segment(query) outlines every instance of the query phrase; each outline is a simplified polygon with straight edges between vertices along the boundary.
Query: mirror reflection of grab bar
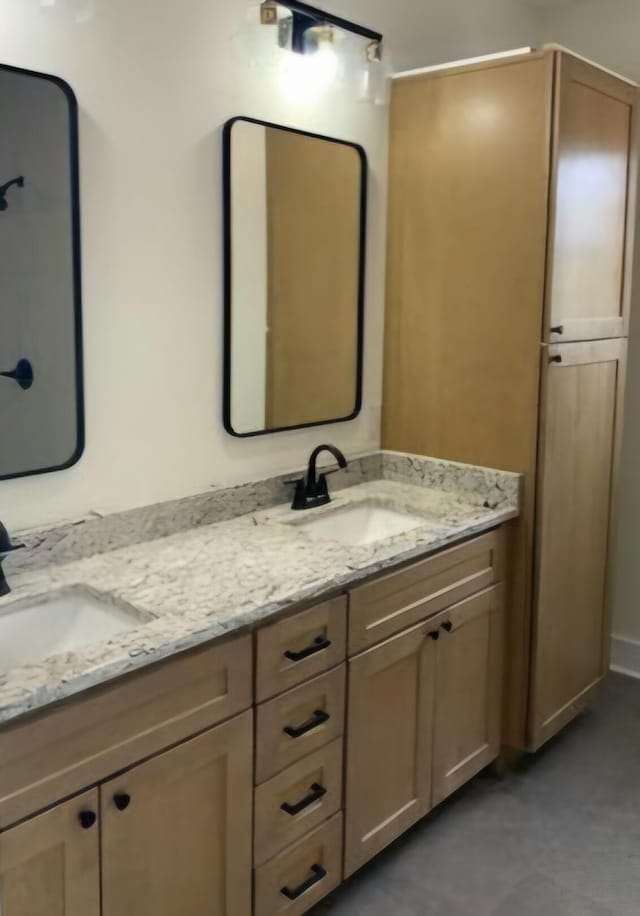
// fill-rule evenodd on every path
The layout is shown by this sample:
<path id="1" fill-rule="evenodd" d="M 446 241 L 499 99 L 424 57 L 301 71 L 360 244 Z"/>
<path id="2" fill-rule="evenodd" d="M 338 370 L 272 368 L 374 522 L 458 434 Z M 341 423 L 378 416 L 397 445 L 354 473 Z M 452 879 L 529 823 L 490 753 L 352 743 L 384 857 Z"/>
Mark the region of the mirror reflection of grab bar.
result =
<path id="1" fill-rule="evenodd" d="M 3 212 L 7 210 L 9 205 L 6 197 L 7 193 L 12 186 L 23 188 L 25 181 L 24 176 L 20 176 L 7 182 L 4 185 L 0 186 L 0 212 Z"/>
<path id="2" fill-rule="evenodd" d="M 32 363 L 27 359 L 24 358 L 19 360 L 14 370 L 0 372 L 0 377 L 4 377 L 13 380 L 24 390 L 31 388 L 34 382 L 34 373 Z"/>

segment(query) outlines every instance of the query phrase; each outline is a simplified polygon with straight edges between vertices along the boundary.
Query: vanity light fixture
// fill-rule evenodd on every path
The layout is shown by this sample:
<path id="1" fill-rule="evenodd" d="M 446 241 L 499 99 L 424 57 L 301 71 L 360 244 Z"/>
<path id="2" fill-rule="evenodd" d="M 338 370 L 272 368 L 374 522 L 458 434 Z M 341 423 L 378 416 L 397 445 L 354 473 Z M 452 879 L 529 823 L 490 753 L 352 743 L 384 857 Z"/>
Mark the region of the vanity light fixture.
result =
<path id="1" fill-rule="evenodd" d="M 382 58 L 383 34 L 327 12 L 298 0 L 265 0 L 261 5 L 261 20 L 263 24 L 278 25 L 280 46 L 288 48 L 295 53 L 305 54 L 314 51 L 314 35 L 309 42 L 307 34 L 311 30 L 321 33 L 331 27 L 348 32 L 366 39 L 377 46 L 378 59 Z M 291 16 L 284 19 L 278 19 L 278 5 L 290 10 Z"/>
<path id="2" fill-rule="evenodd" d="M 8 209 L 9 205 L 7 198 L 7 194 L 10 188 L 14 186 L 21 188 L 24 188 L 24 176 L 20 176 L 7 182 L 4 185 L 0 186 L 0 212 L 4 212 Z"/>
<path id="3" fill-rule="evenodd" d="M 386 102 L 387 69 L 383 64 L 383 37 L 380 33 L 297 0 L 264 0 L 260 5 L 260 23 L 277 29 L 277 45 L 281 50 L 292 53 L 284 68 L 283 88 L 292 101 L 302 101 L 316 97 L 335 83 L 339 73 L 344 71 L 346 62 L 338 50 L 348 37 L 365 40 L 366 44 L 360 53 L 361 62 L 356 75 L 361 87 L 357 94 L 362 101 Z"/>

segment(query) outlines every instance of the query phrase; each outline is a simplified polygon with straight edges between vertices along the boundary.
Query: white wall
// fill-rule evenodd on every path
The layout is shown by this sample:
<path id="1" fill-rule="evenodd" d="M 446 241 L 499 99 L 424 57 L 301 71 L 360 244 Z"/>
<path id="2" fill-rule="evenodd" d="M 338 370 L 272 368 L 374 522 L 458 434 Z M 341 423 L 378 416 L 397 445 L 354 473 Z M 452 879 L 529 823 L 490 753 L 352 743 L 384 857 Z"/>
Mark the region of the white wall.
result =
<path id="1" fill-rule="evenodd" d="M 0 517 L 12 529 L 77 517 L 94 510 L 112 511 L 192 493 L 302 465 L 314 444 L 331 440 L 352 455 L 378 446 L 381 396 L 386 150 L 385 109 L 332 99 L 309 109 L 285 104 L 274 74 L 247 65 L 248 42 L 236 33 L 248 6 L 246 0 L 186 0 L 96 0 L 96 17 L 83 24 L 55 20 L 39 12 L 39 0 L 0 0 L 0 61 L 57 74 L 68 80 L 76 91 L 80 108 L 87 442 L 85 457 L 71 470 L 52 475 L 0 483 Z M 353 423 L 239 441 L 224 433 L 221 420 L 222 305 L 221 124 L 239 113 L 344 137 L 367 147 L 371 170 L 364 410 Z"/>
<path id="2" fill-rule="evenodd" d="M 70 81 L 79 98 L 81 126 L 87 450 L 77 467 L 55 475 L 0 483 L 0 517 L 13 528 L 71 519 L 93 510 L 111 511 L 183 495 L 301 465 L 312 446 L 322 440 L 334 441 L 352 454 L 378 446 L 381 397 L 386 160 L 385 111 L 335 98 L 307 109 L 285 102 L 274 75 L 245 64 L 252 45 L 237 30 L 248 8 L 248 1 L 95 0 L 96 17 L 80 25 L 41 14 L 38 0 L 0 0 L 0 61 L 57 74 Z M 221 123 L 238 113 L 334 134 L 366 145 L 371 167 L 364 409 L 360 418 L 346 425 L 240 441 L 227 437 L 221 426 Z M 330 0 L 329 9 L 384 30 L 396 69 L 530 43 L 534 27 L 533 12 L 511 0 L 396 0 Z"/>
<path id="3" fill-rule="evenodd" d="M 621 495 L 615 544 L 614 587 L 614 631 L 613 662 L 619 666 L 632 669 L 640 674 L 640 561 L 640 454 L 640 303 L 637 291 L 640 287 L 640 257 L 636 257 L 636 289 L 632 316 L 624 442 L 621 472 Z M 612 69 L 640 82 L 640 6 L 636 0 L 577 0 L 558 7 L 545 10 L 541 19 L 541 31 L 545 39 L 564 44 Z"/>
<path id="4" fill-rule="evenodd" d="M 394 70 L 401 70 L 529 45 L 537 39 L 539 17 L 537 11 L 531 8 L 522 0 L 332 0 L 326 6 L 357 21 L 366 22 L 384 33 L 391 53 Z"/>

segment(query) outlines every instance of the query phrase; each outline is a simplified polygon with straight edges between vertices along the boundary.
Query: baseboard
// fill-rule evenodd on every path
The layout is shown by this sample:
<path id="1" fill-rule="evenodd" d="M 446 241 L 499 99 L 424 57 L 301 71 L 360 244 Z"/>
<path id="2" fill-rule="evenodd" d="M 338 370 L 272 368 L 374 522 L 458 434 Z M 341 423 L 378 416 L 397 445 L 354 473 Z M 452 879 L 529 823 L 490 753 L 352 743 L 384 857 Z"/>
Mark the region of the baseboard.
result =
<path id="1" fill-rule="evenodd" d="M 635 640 L 618 636 L 612 636 L 611 659 L 611 670 L 623 674 L 640 679 L 640 641 Z"/>

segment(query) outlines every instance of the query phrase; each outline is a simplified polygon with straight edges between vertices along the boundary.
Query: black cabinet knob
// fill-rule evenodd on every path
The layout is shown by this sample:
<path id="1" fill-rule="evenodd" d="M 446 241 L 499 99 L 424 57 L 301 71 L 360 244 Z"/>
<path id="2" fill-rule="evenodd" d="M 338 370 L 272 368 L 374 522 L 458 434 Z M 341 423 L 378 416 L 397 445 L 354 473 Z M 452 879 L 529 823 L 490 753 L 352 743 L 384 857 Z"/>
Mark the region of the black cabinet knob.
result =
<path id="1" fill-rule="evenodd" d="M 560 355 L 555 355 L 550 357 L 549 361 L 552 363 L 562 363 L 562 356 Z"/>
<path id="2" fill-rule="evenodd" d="M 432 640 L 436 641 L 439 639 L 440 635 L 439 629 L 434 631 L 430 631 L 428 635 Z"/>
<path id="3" fill-rule="evenodd" d="M 81 811 L 78 817 L 80 824 L 83 829 L 87 830 L 91 828 L 95 825 L 97 820 L 97 816 L 95 812 L 89 810 Z"/>
<path id="4" fill-rule="evenodd" d="M 564 331 L 564 327 L 561 325 L 557 326 L 555 326 L 550 328 L 551 333 L 557 334 L 559 335 L 563 335 Z"/>
<path id="5" fill-rule="evenodd" d="M 123 811 L 127 809 L 131 802 L 131 798 L 129 794 L 124 793 L 121 793 L 114 795 L 113 800 L 116 807 L 119 811 Z"/>
<path id="6" fill-rule="evenodd" d="M 453 624 L 449 621 L 446 622 L 442 624 L 442 629 L 446 631 L 447 633 L 451 633 L 453 628 Z"/>

